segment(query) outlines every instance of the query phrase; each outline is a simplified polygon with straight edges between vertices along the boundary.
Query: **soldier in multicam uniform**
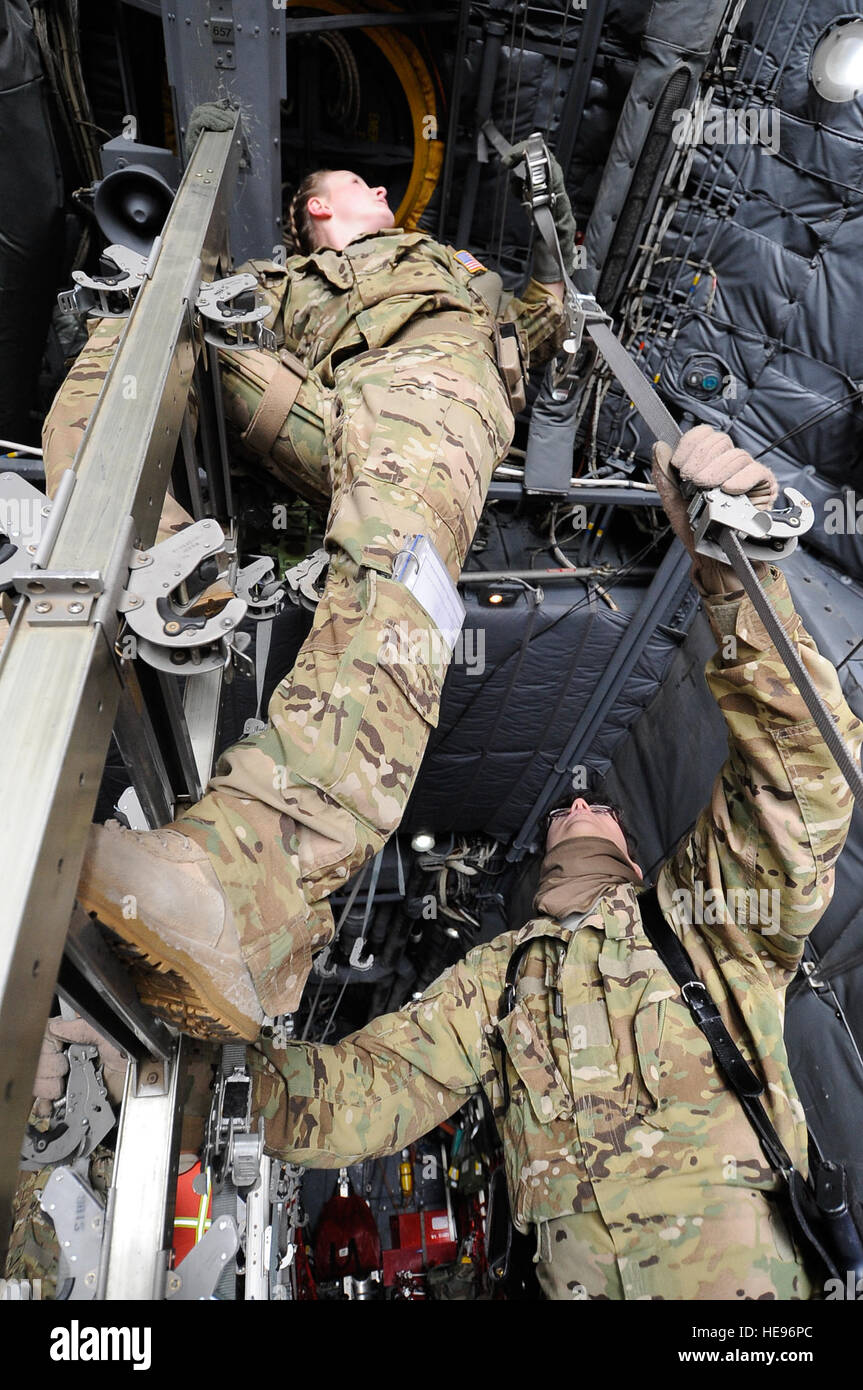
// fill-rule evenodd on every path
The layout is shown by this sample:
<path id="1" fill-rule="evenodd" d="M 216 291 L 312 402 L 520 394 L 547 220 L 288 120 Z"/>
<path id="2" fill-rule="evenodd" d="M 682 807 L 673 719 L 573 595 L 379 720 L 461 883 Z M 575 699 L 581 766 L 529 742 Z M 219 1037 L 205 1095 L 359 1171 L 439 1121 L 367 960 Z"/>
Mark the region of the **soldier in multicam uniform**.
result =
<path id="1" fill-rule="evenodd" d="M 453 1113 L 481 1088 L 489 1099 L 500 1128 L 513 1216 L 520 1231 L 536 1230 L 539 1283 L 555 1299 L 805 1299 L 812 1287 L 776 1204 L 777 1180 L 735 1095 L 717 1072 L 709 1046 L 644 932 L 637 899 L 642 877 L 611 810 L 578 800 L 550 826 L 534 921 L 477 948 L 433 983 L 421 998 L 332 1046 L 294 1042 L 281 1049 L 261 1040 L 254 1051 L 255 1097 L 271 1151 L 302 1165 L 332 1168 L 400 1150 Z M 808 935 L 827 907 L 852 808 L 850 791 L 757 616 L 728 567 L 696 556 L 693 573 L 720 649 L 707 667 L 706 678 L 729 727 L 729 753 L 705 811 L 658 874 L 658 897 L 738 1046 L 763 1083 L 765 1108 L 796 1166 L 807 1171 L 807 1130 L 782 1041 L 784 997 Z M 722 486 L 768 504 L 776 492 L 772 474 L 706 425 L 686 434 L 672 460 L 682 476 L 701 486 Z M 762 580 L 841 734 L 858 749 L 862 726 L 843 700 L 836 672 L 804 631 L 781 573 L 761 567 Z M 671 451 L 658 444 L 654 475 L 673 527 L 692 551 L 687 512 L 667 466 Z M 524 944 L 513 1008 L 501 1007 L 508 965 Z M 752 908 L 764 892 L 778 892 L 778 913 Z M 699 923 L 698 901 L 712 903 Z"/>
<path id="2" fill-rule="evenodd" d="M 477 524 L 491 475 L 512 441 L 513 416 L 494 347 L 496 317 L 516 322 L 537 362 L 550 355 L 563 338 L 562 285 L 532 280 L 523 298 L 491 307 L 473 282 L 478 265 L 421 233 L 395 229 L 385 192 L 344 171 L 323 171 L 305 180 L 292 205 L 292 224 L 307 254 L 256 268 L 273 305 L 282 352 L 223 353 L 226 408 L 243 449 L 307 497 L 331 502 L 326 532 L 330 568 L 310 636 L 270 702 L 268 728 L 225 752 L 203 799 L 165 830 L 138 834 L 112 824 L 94 828 L 85 859 L 78 899 L 121 938 L 144 1001 L 183 1030 L 201 1037 L 256 1037 L 263 1018 L 296 1009 L 315 953 L 332 939 L 335 924 L 326 898 L 382 847 L 400 821 L 438 711 L 446 663 L 412 658 L 414 652 L 441 652 L 435 622 L 407 588 L 392 577 L 394 560 L 409 538 L 421 532 L 434 544 L 452 580 L 457 580 Z M 71 462 L 117 341 L 107 325 L 95 332 L 45 421 L 44 444 L 49 484 Z M 188 520 L 170 499 L 159 532 L 161 536 Z"/>

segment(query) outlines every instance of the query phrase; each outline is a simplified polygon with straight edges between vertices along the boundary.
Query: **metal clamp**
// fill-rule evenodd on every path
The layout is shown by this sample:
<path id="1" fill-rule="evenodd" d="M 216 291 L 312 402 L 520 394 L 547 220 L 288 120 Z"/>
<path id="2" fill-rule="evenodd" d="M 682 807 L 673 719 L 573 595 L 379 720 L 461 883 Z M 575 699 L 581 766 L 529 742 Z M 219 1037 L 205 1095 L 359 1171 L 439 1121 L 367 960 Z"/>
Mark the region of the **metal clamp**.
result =
<path id="1" fill-rule="evenodd" d="M 267 621 L 278 615 L 285 606 L 286 596 L 284 581 L 277 579 L 275 573 L 275 563 L 272 557 L 262 556 L 255 559 L 238 572 L 234 584 L 235 593 L 247 606 L 247 617 L 255 621 Z"/>
<path id="2" fill-rule="evenodd" d="M 788 557 L 795 548 L 799 537 L 809 531 L 815 521 L 813 505 L 796 489 L 784 488 L 785 506 L 768 510 L 758 509 L 747 495 L 734 496 L 716 488 L 697 492 L 689 500 L 688 513 L 697 552 L 727 564 L 727 555 L 720 542 L 721 529 L 726 528 L 735 531 L 749 559 L 775 563 Z"/>
<path id="3" fill-rule="evenodd" d="M 323 590 L 326 571 L 329 564 L 329 553 L 323 548 L 319 548 L 285 573 L 283 581 L 287 587 L 289 599 L 296 604 L 314 610 L 320 599 Z"/>
<path id="4" fill-rule="evenodd" d="M 97 1070 L 99 1051 L 95 1045 L 73 1044 L 68 1049 L 69 1071 L 65 1099 L 56 1106 L 51 1125 L 43 1132 L 29 1124 L 21 1151 L 21 1167 L 30 1170 L 37 1170 L 75 1157 L 79 1159 L 88 1157 L 114 1126 L 115 1116 L 108 1101 L 106 1089 Z"/>
<path id="5" fill-rule="evenodd" d="M 115 269 L 104 274 L 92 276 L 78 270 L 71 273 L 77 288 L 59 293 L 58 302 L 61 311 L 92 317 L 124 318 L 129 316 L 136 295 L 147 276 L 149 259 L 125 246 L 114 244 L 101 253 L 101 262 L 113 265 Z"/>
<path id="6" fill-rule="evenodd" d="M 229 1173 L 234 1186 L 241 1191 L 255 1187 L 260 1176 L 264 1145 L 264 1121 L 260 1118 L 258 1131 L 245 1131 L 233 1130 L 230 1135 L 226 1157 L 225 1171 Z"/>
<path id="7" fill-rule="evenodd" d="M 213 1172 L 215 1185 L 219 1186 L 228 1177 L 239 1190 L 254 1187 L 259 1177 L 264 1141 L 263 1120 L 255 1131 L 251 1128 L 252 1078 L 244 1062 L 233 1067 L 219 1076 L 209 1115 L 204 1150 L 201 1161 L 202 1173 L 207 1167 Z"/>
<path id="8" fill-rule="evenodd" d="M 224 1153 L 228 1147 L 231 1136 L 236 1132 L 248 1132 L 250 1128 L 251 1112 L 252 1080 L 245 1066 L 234 1066 L 230 1073 L 220 1075 L 210 1111 L 204 1152 L 201 1163 L 202 1171 L 207 1167 L 215 1167 L 214 1160 Z"/>
<path id="9" fill-rule="evenodd" d="M 276 337 L 272 330 L 265 327 L 263 321 L 270 314 L 270 306 L 256 294 L 258 283 L 255 276 L 249 273 L 242 273 L 202 285 L 196 300 L 196 307 L 204 321 L 204 340 L 214 346 L 239 351 L 259 347 L 272 351 L 276 351 Z M 243 332 L 252 325 L 251 333 Z"/>
<path id="10" fill-rule="evenodd" d="M 201 520 L 145 551 L 134 552 L 129 583 L 118 605 L 136 638 L 138 655 L 158 669 L 173 672 L 186 669 L 201 672 L 217 669 L 249 643 L 247 634 L 234 634 L 246 613 L 247 603 L 233 595 L 215 615 L 192 611 L 196 600 L 208 586 L 227 573 L 236 558 L 233 549 L 227 546 L 224 532 L 215 520 Z"/>
<path id="11" fill-rule="evenodd" d="M 570 399 L 583 377 L 586 365 L 592 365 L 596 351 L 591 351 L 589 364 L 580 361 L 585 326 L 599 324 L 611 325 L 612 319 L 599 305 L 592 295 L 578 293 L 567 283 L 564 304 L 567 322 L 566 335 L 561 349 L 550 365 L 550 383 L 552 396 L 555 401 L 564 402 Z"/>
<path id="12" fill-rule="evenodd" d="M 524 170 L 524 201 L 533 212 L 546 205 L 553 210 L 555 199 L 551 187 L 549 154 L 541 134 L 534 132 L 526 142 Z"/>

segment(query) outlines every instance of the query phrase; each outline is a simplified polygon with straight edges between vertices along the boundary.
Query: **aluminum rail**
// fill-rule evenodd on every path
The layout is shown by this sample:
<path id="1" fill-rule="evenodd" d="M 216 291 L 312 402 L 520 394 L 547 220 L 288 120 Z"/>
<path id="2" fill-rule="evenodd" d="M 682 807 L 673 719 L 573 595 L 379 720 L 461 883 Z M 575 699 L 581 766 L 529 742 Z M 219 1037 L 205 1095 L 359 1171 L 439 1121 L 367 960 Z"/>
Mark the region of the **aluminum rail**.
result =
<path id="1" fill-rule="evenodd" d="M 121 680 L 113 655 L 117 596 L 127 579 L 131 546 L 146 547 L 153 541 L 174 458 L 195 360 L 194 303 L 201 280 L 212 279 L 226 240 L 226 195 L 231 193 L 239 151 L 236 129 L 225 133 L 201 135 L 166 222 L 157 259 L 137 297 L 75 462 L 75 482 L 43 572 L 26 577 L 39 586 L 20 602 L 0 664 L 0 797 L 0 884 L 0 1252 L 5 1251 L 9 1210 L 17 1179 L 19 1149 L 31 1103 L 32 1085 L 72 908 L 86 840 L 121 691 Z"/>

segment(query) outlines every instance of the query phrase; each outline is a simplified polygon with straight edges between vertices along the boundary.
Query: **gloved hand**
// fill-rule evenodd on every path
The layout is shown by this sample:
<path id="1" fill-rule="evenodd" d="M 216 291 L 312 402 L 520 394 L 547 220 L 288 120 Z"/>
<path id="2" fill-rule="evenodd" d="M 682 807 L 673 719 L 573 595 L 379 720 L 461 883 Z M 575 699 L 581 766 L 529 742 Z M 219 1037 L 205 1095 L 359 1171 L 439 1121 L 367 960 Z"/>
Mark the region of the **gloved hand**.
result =
<path id="1" fill-rule="evenodd" d="M 65 1092 L 65 1079 L 69 1070 L 69 1061 L 64 1047 L 69 1044 L 96 1045 L 99 1050 L 99 1059 L 103 1067 L 103 1080 L 110 1100 L 116 1106 L 121 1102 L 125 1082 L 127 1059 L 118 1049 L 82 1018 L 68 1019 L 56 1017 L 49 1020 L 43 1040 L 34 1087 L 37 1114 L 44 1117 L 50 1114 L 52 1102 L 59 1100 Z"/>
<path id="2" fill-rule="evenodd" d="M 771 507 L 778 494 L 778 482 L 771 470 L 734 445 L 728 435 L 704 423 L 685 433 L 674 451 L 664 442 L 653 445 L 652 479 L 673 529 L 695 561 L 693 576 L 706 591 L 714 593 L 733 590 L 739 587 L 731 567 L 696 553 L 685 501 L 672 470 L 676 470 L 681 480 L 705 490 L 718 487 L 733 495 L 747 494 L 755 505 L 763 509 Z M 756 563 L 756 572 L 763 572 L 766 566 Z"/>
<path id="3" fill-rule="evenodd" d="M 205 130 L 223 132 L 232 128 L 236 114 L 236 108 L 230 106 L 229 101 L 225 98 L 218 102 L 203 103 L 194 108 L 189 117 L 185 138 L 185 149 L 186 159 L 190 158 L 200 134 Z"/>
<path id="4" fill-rule="evenodd" d="M 576 225 L 566 188 L 563 172 L 557 160 L 550 153 L 550 187 L 552 195 L 552 212 L 567 273 L 571 276 L 575 269 L 574 244 Z M 544 284 L 560 281 L 560 269 L 554 256 L 537 234 L 533 256 L 533 277 Z M 524 158 L 528 143 L 524 141 L 513 146 L 502 158 L 503 165 L 512 171 Z M 524 180 L 513 174 L 513 182 L 519 199 L 523 198 Z"/>

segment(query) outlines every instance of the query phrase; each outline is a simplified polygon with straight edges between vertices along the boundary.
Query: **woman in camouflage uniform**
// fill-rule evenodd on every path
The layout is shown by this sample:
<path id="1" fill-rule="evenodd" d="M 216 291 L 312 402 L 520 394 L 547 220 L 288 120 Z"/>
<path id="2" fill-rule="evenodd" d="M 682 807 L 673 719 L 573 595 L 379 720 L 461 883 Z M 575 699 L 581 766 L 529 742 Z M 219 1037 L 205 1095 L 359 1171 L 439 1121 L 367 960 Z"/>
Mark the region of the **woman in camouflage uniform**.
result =
<path id="1" fill-rule="evenodd" d="M 550 825 L 533 920 L 474 949 L 409 1003 L 334 1044 L 261 1042 L 250 1052 L 255 1078 L 253 1112 L 265 1116 L 267 1149 L 286 1162 L 329 1169 L 400 1151 L 453 1115 L 474 1094 L 485 1092 L 500 1132 L 514 1223 L 536 1237 L 537 1274 L 545 1296 L 553 1299 L 787 1300 L 813 1297 L 810 1275 L 789 1235 L 780 1200 L 783 1185 L 670 972 L 645 932 L 639 900 L 643 878 L 611 809 L 577 800 Z M 764 1089 L 760 1101 L 799 1172 L 807 1171 L 807 1130 L 783 1038 L 784 1002 L 809 935 L 827 909 L 854 805 L 851 792 L 769 636 L 730 566 L 696 555 L 687 509 L 673 476 L 757 498 L 776 495 L 774 476 L 720 433 L 703 424 L 684 435 L 676 451 L 656 444 L 654 479 L 672 526 L 695 560 L 692 572 L 717 644 L 705 676 L 728 728 L 729 750 L 705 809 L 657 873 L 658 908 L 685 947 L 722 1022 Z M 756 561 L 767 594 L 841 735 L 858 756 L 863 726 L 845 701 L 837 673 L 802 625 L 782 573 Z"/>
<path id="2" fill-rule="evenodd" d="M 332 939 L 334 926 L 326 898 L 380 849 L 399 823 L 438 712 L 445 665 L 426 656 L 441 648 L 433 618 L 393 574 L 394 560 L 411 536 L 422 533 L 433 543 L 453 582 L 457 580 L 475 530 L 492 473 L 512 442 L 513 416 L 494 352 L 494 314 L 473 283 L 484 269 L 423 233 L 395 229 L 385 193 L 345 170 L 318 172 L 303 183 L 291 207 L 291 225 L 303 252 L 282 266 L 254 266 L 274 307 L 279 353 L 224 354 L 226 409 L 249 453 L 307 497 L 331 500 L 326 531 L 330 570 L 311 630 L 294 668 L 271 697 L 268 728 L 225 752 L 204 798 L 167 831 L 137 833 L 112 825 L 93 829 L 78 897 L 139 956 L 137 984 L 144 1000 L 185 1031 L 204 1036 L 256 1036 L 263 1017 L 296 1009 L 315 953 Z M 497 305 L 499 316 L 515 320 L 538 361 L 550 355 L 563 333 L 559 287 L 531 281 L 523 300 Z M 52 473 L 70 457 L 69 407 L 54 405 L 45 428 L 46 467 Z M 69 381 L 85 387 L 105 371 L 84 352 Z M 87 423 L 73 403 L 72 434 Z"/>

